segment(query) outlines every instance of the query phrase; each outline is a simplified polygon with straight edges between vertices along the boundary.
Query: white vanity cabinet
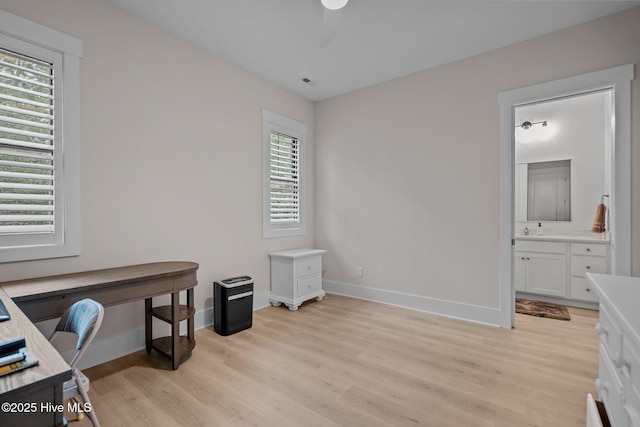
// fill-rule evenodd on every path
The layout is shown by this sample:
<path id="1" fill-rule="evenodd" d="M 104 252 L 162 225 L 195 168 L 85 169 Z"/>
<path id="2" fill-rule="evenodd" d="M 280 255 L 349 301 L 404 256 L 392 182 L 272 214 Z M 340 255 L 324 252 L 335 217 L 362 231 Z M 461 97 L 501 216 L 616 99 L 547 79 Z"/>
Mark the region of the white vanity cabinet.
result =
<path id="1" fill-rule="evenodd" d="M 518 240 L 515 245 L 514 272 L 514 285 L 516 290 L 529 293 L 541 294 L 559 297 L 567 297 L 566 250 L 566 244 L 557 242 Z"/>
<path id="2" fill-rule="evenodd" d="M 598 302 L 598 298 L 592 286 L 587 281 L 585 277 L 585 273 L 598 273 L 605 274 L 609 272 L 609 244 L 580 243 L 571 243 L 571 265 L 570 294 L 571 298 L 587 301 Z"/>
<path id="3" fill-rule="evenodd" d="M 271 289 L 270 304 L 277 307 L 283 303 L 292 311 L 296 311 L 303 302 L 315 298 L 319 301 L 325 296 L 325 292 L 322 288 L 322 255 L 327 251 L 316 249 L 295 249 L 268 254 L 271 261 Z"/>
<path id="4" fill-rule="evenodd" d="M 546 301 L 589 308 L 595 308 L 599 298 L 585 278 L 585 273 L 598 273 L 605 274 L 610 272 L 610 244 L 608 240 L 599 240 L 594 236 L 577 236 L 546 235 L 538 236 L 516 237 L 514 251 L 514 271 L 513 278 L 515 291 L 523 298 L 534 298 L 537 294 Z"/>
<path id="5" fill-rule="evenodd" d="M 599 336 L 599 367 L 598 378 L 595 383 L 600 399 L 603 403 L 611 426 L 616 427 L 640 427 L 640 311 L 637 306 L 640 299 L 640 278 L 587 273 L 586 280 L 599 296 L 600 306 L 600 316 L 596 331 Z M 587 417 L 595 415 L 587 413 Z"/>

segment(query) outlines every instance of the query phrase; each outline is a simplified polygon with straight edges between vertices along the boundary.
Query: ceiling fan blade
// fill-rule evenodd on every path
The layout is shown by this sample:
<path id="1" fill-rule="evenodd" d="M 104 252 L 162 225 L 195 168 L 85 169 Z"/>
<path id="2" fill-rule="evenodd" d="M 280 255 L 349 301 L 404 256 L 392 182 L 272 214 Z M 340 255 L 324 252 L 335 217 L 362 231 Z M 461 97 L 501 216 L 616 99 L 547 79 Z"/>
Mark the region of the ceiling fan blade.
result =
<path id="1" fill-rule="evenodd" d="M 324 8 L 323 23 L 322 22 L 321 38 L 320 47 L 324 47 L 331 43 L 335 36 L 339 28 L 340 21 L 341 15 L 341 9 L 333 10 Z"/>

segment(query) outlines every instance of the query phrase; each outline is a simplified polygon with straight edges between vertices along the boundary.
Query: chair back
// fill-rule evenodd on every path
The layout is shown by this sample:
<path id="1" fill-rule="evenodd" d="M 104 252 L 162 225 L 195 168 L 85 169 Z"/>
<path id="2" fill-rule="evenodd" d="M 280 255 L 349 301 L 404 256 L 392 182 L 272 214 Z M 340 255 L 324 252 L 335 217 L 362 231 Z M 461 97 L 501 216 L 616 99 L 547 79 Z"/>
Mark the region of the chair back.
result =
<path id="1" fill-rule="evenodd" d="M 71 368 L 75 368 L 80 358 L 84 353 L 92 341 L 100 327 L 104 314 L 104 308 L 101 304 L 94 300 L 88 298 L 75 302 L 60 319 L 53 333 L 49 339 L 50 342 L 60 332 L 66 332 L 78 334 L 78 340 L 76 346 L 77 353 L 73 358 L 70 363 Z"/>

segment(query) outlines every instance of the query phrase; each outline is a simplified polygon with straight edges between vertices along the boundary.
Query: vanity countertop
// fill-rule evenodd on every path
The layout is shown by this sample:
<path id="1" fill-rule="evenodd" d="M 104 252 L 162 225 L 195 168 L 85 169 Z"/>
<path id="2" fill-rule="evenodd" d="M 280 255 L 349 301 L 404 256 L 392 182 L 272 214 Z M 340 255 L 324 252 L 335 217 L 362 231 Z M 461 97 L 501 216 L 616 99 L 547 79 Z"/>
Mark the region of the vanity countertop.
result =
<path id="1" fill-rule="evenodd" d="M 517 240 L 530 240 L 551 241 L 555 241 L 593 243 L 610 243 L 610 232 L 598 233 L 594 233 L 588 230 L 544 230 L 544 235 L 537 235 L 534 227 L 528 235 L 524 235 L 522 230 L 517 230 L 517 231 L 514 237 Z"/>

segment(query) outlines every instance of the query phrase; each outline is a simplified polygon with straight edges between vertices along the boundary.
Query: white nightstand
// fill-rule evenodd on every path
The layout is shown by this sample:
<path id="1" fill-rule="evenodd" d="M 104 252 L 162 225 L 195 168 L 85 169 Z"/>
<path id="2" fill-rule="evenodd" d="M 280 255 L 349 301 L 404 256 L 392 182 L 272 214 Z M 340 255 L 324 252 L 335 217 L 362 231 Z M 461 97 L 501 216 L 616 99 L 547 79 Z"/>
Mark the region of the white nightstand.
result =
<path id="1" fill-rule="evenodd" d="M 277 307 L 283 303 L 292 311 L 296 311 L 303 302 L 313 298 L 321 301 L 326 294 L 322 289 L 322 255 L 327 251 L 316 249 L 293 249 L 269 254 L 271 261 L 271 289 L 270 304 Z"/>

